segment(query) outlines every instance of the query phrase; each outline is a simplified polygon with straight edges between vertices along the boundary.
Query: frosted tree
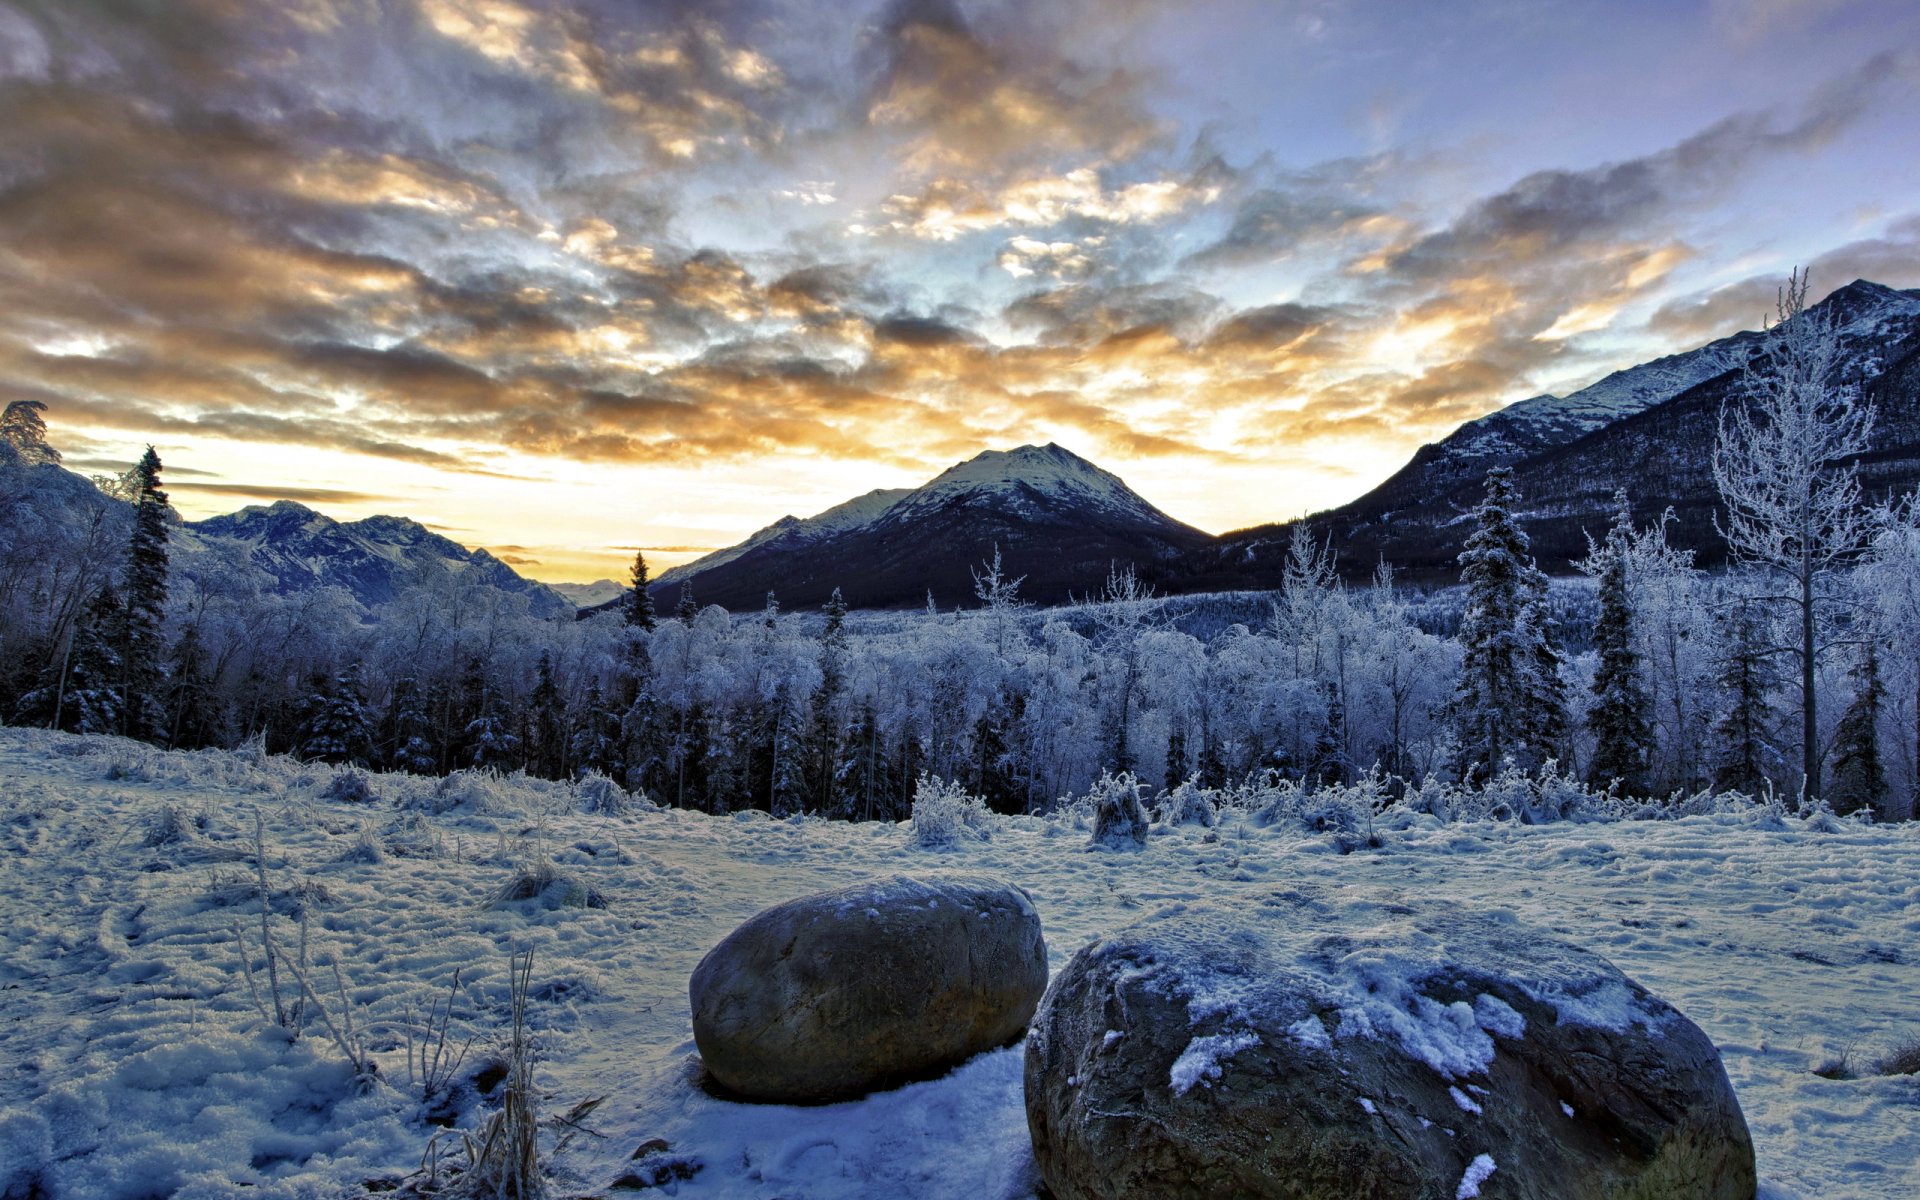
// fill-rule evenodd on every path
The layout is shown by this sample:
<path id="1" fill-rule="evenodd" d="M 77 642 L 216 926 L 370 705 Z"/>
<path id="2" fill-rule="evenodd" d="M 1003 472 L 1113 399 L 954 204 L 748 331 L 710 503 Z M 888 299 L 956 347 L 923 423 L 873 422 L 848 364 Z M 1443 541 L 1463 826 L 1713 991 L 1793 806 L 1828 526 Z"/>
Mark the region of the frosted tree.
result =
<path id="1" fill-rule="evenodd" d="M 1584 572 L 1597 578 L 1599 611 L 1595 627 L 1595 643 L 1599 661 L 1592 687 L 1595 701 L 1586 718 L 1595 742 L 1588 778 L 1600 788 L 1616 781 L 1630 793 L 1643 791 L 1651 738 L 1648 695 L 1642 683 L 1641 661 L 1636 646 L 1633 595 L 1629 576 L 1634 537 L 1625 491 L 1616 496 L 1616 517 L 1604 543 L 1590 545 L 1589 556 L 1580 564 Z"/>
<path id="2" fill-rule="evenodd" d="M 1807 277 L 1796 271 L 1780 292 L 1775 323 L 1768 329 L 1761 349 L 1746 365 L 1740 399 L 1723 405 L 1712 466 L 1726 512 L 1715 521 L 1736 563 L 1763 576 L 1771 584 L 1756 597 L 1790 615 L 1791 636 L 1778 646 L 1798 666 L 1801 772 L 1805 795 L 1820 795 L 1821 760 L 1818 720 L 1817 673 L 1821 656 L 1834 645 L 1835 573 L 1860 557 L 1872 531 L 1871 515 L 1862 498 L 1854 464 L 1868 448 L 1875 414 L 1853 385 L 1843 382 L 1842 346 L 1830 313 L 1807 310 Z"/>
<path id="3" fill-rule="evenodd" d="M 0 415 L 0 441 L 12 446 L 27 465 L 56 464 L 61 462 L 61 454 L 47 443 L 45 422 L 40 414 L 46 410 L 46 404 L 36 400 L 27 399 L 10 401 Z"/>
<path id="4" fill-rule="evenodd" d="M 622 612 L 628 625 L 650 633 L 656 626 L 655 606 L 649 591 L 650 583 L 649 570 L 643 551 L 636 551 L 630 574 L 630 589 Z"/>
<path id="5" fill-rule="evenodd" d="M 124 641 L 121 652 L 125 704 L 122 732 L 148 741 L 165 742 L 168 726 L 164 712 L 165 647 L 164 628 L 168 595 L 170 504 L 160 484 L 161 462 L 154 448 L 149 446 L 135 467 L 134 518 L 125 577 Z"/>
<path id="6" fill-rule="evenodd" d="M 675 618 L 684 625 L 691 627 L 700 610 L 695 599 L 690 579 L 683 581 L 676 607 Z"/>
<path id="7" fill-rule="evenodd" d="M 1522 768 L 1532 768 L 1554 755 L 1566 721 L 1544 578 L 1528 555 L 1529 541 L 1515 514 L 1518 497 L 1509 467 L 1488 472 L 1485 497 L 1475 512 L 1476 529 L 1468 538 L 1459 559 L 1467 598 L 1459 635 L 1463 650 L 1462 672 L 1450 707 L 1456 733 L 1455 772 L 1463 778 L 1495 772 L 1509 757 Z"/>

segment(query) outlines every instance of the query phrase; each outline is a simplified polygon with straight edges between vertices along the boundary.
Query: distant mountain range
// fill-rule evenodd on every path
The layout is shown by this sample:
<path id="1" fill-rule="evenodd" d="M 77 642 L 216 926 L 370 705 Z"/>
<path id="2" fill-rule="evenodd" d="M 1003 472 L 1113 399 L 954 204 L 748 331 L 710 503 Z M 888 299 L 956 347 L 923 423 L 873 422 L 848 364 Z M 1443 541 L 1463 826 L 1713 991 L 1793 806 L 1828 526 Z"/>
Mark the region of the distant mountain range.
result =
<path id="1" fill-rule="evenodd" d="M 190 540 L 231 543 L 244 549 L 249 562 L 273 581 L 274 590 L 290 594 L 324 586 L 342 587 L 368 608 L 388 602 L 429 571 L 446 571 L 500 592 L 525 598 L 532 616 L 551 618 L 573 613 L 573 602 L 546 584 L 524 578 L 485 549 L 469 549 L 407 518 L 379 515 L 346 524 L 289 500 L 182 525 Z"/>

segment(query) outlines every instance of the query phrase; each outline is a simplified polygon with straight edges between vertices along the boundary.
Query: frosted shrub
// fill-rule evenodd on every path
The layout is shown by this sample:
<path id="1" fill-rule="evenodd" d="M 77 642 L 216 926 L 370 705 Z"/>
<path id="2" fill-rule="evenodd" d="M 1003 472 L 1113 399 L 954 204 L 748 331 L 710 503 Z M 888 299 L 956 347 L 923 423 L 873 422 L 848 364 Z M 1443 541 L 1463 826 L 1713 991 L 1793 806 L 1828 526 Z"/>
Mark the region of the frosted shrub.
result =
<path id="1" fill-rule="evenodd" d="M 345 768 L 336 772 L 320 794 L 323 799 L 343 803 L 368 804 L 377 802 L 378 798 L 373 791 L 369 775 L 364 771 L 353 768 Z"/>
<path id="2" fill-rule="evenodd" d="M 559 869 L 544 854 L 520 869 L 489 899 L 489 908 L 504 908 L 530 902 L 536 907 L 551 910 L 570 908 L 604 909 L 608 907 L 607 897 L 589 883 Z"/>
<path id="3" fill-rule="evenodd" d="M 1091 845 L 1113 848 L 1136 848 L 1145 845 L 1149 828 L 1149 820 L 1140 796 L 1139 784 L 1133 773 L 1127 772 L 1118 776 L 1103 774 L 1090 793 L 1093 821 Z"/>
<path id="4" fill-rule="evenodd" d="M 1165 825 L 1197 825 L 1210 828 L 1215 826 L 1218 818 L 1211 791 L 1197 786 L 1191 779 L 1164 793 L 1158 801 L 1158 819 Z"/>
<path id="5" fill-rule="evenodd" d="M 911 844 L 922 849 L 949 849 L 968 841 L 990 841 L 989 813 L 983 800 L 969 794 L 958 783 L 923 774 L 917 781 L 911 816 Z"/>
<path id="6" fill-rule="evenodd" d="M 573 784 L 576 808 L 581 812 L 611 815 L 620 815 L 635 810 L 649 810 L 655 807 L 645 796 L 632 793 L 608 776 L 595 770 L 587 769 Z"/>
<path id="7" fill-rule="evenodd" d="M 1258 780 L 1247 783 L 1235 790 L 1234 806 L 1247 812 L 1252 823 L 1263 828 L 1300 818 L 1302 810 L 1302 788 L 1292 780 L 1280 779 L 1269 772 Z"/>
<path id="8" fill-rule="evenodd" d="M 478 814 L 518 810 L 511 800 L 512 789 L 498 772 L 483 768 L 471 768 L 454 772 L 438 780 L 429 789 L 412 791 L 400 803 L 402 809 L 436 815 L 458 812 Z"/>

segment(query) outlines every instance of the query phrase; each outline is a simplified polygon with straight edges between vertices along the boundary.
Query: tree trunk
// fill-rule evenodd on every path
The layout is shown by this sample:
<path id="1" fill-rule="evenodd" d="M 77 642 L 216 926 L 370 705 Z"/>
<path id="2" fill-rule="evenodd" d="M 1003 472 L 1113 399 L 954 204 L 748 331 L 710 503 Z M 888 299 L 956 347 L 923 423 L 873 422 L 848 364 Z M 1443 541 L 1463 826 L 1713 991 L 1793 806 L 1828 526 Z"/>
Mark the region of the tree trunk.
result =
<path id="1" fill-rule="evenodd" d="M 1815 618 L 1813 591 L 1814 580 L 1811 571 L 1803 571 L 1800 580 L 1802 687 L 1802 715 L 1804 800 L 1811 801 L 1820 793 L 1820 759 L 1816 733 L 1817 723 L 1815 684 L 1816 669 Z"/>

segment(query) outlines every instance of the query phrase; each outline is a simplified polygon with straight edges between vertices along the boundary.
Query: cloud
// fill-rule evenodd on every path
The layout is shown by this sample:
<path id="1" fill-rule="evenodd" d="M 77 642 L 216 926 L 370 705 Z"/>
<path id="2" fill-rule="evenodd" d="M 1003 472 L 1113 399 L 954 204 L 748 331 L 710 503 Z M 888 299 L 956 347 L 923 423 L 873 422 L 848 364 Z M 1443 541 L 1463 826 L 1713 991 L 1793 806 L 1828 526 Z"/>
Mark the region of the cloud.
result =
<path id="1" fill-rule="evenodd" d="M 234 495 L 266 500 L 287 500 L 305 503 L 344 503 L 377 502 L 387 498 L 376 494 L 353 490 L 313 487 L 221 482 L 182 481 L 174 477 L 183 472 L 169 467 L 167 485 L 170 491 Z"/>

